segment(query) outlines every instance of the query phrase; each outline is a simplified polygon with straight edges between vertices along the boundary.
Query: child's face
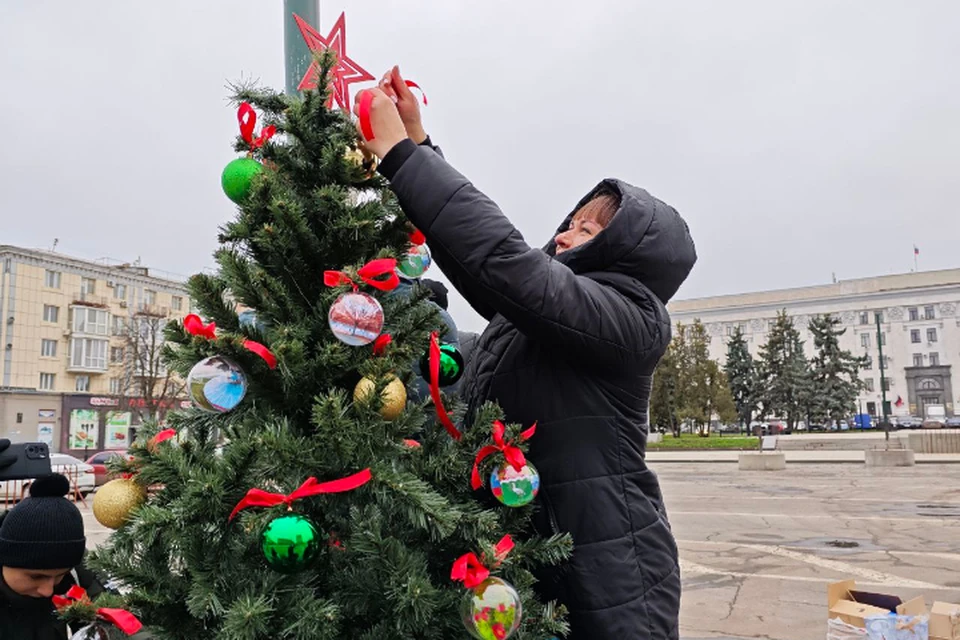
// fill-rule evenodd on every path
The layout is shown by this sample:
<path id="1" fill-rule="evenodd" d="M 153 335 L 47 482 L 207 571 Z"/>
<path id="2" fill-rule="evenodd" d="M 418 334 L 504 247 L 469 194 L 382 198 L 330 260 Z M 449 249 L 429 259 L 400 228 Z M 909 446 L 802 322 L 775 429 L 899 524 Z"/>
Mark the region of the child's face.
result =
<path id="1" fill-rule="evenodd" d="M 50 598 L 53 594 L 55 588 L 63 579 L 70 569 L 38 570 L 15 568 L 3 566 L 2 575 L 4 581 L 10 589 L 21 596 L 37 598 Z"/>

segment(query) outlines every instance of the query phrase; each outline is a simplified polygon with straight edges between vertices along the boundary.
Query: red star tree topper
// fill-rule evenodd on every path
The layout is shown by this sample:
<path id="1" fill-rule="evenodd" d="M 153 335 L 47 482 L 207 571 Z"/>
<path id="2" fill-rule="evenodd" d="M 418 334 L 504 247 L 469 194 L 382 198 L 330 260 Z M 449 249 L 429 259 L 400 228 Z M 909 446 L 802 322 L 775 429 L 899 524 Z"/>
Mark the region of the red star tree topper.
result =
<path id="1" fill-rule="evenodd" d="M 331 83 L 332 87 L 331 102 L 335 101 L 339 107 L 350 112 L 350 100 L 349 85 L 357 82 L 372 81 L 376 79 L 346 55 L 345 13 L 342 13 L 326 39 L 298 15 L 294 14 L 294 18 L 309 49 L 314 52 L 321 52 L 329 48 L 336 52 L 337 62 L 331 71 Z M 320 70 L 318 63 L 313 61 L 297 88 L 301 90 L 316 89 Z"/>

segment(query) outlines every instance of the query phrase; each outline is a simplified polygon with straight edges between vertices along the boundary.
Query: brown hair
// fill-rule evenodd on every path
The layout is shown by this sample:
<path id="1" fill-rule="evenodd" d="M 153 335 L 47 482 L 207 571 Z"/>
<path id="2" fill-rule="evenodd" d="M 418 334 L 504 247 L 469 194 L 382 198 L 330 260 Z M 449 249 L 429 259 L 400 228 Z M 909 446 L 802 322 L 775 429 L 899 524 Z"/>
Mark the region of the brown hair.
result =
<path id="1" fill-rule="evenodd" d="M 620 195 L 610 189 L 602 188 L 596 192 L 594 197 L 587 202 L 576 212 L 575 216 L 584 217 L 594 221 L 605 229 L 609 225 L 620 206 Z"/>

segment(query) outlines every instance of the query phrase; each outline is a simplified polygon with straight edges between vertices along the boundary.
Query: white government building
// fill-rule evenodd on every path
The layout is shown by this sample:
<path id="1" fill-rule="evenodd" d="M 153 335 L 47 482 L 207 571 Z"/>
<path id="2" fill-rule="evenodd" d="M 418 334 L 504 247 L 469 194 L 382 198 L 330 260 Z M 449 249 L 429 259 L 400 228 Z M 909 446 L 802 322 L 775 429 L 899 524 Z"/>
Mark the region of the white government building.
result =
<path id="1" fill-rule="evenodd" d="M 826 285 L 675 301 L 669 307 L 673 322 L 688 324 L 699 318 L 710 335 L 710 356 L 725 363 L 728 338 L 738 324 L 743 330 L 752 354 L 756 357 L 778 312 L 785 308 L 800 331 L 808 357 L 813 355 L 812 337 L 807 328 L 808 321 L 816 315 L 829 313 L 841 319 L 846 332 L 841 338 L 841 346 L 857 355 L 870 355 L 870 363 L 860 374 L 866 386 L 858 401 L 863 411 L 877 417 L 881 411 L 881 387 L 875 317 L 880 315 L 888 399 L 890 415 L 923 417 L 941 410 L 953 417 L 960 401 L 960 380 L 952 378 L 952 366 L 960 364 L 960 268 L 848 280 Z"/>

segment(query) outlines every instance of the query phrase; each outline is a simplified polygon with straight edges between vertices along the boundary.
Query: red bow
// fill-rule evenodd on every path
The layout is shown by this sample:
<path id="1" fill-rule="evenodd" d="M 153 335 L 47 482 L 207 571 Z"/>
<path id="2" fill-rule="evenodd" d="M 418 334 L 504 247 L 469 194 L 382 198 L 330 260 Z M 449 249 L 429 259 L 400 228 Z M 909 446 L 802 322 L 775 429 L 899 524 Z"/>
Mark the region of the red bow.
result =
<path id="1" fill-rule="evenodd" d="M 171 428 L 158 432 L 151 440 L 151 445 L 155 445 L 161 443 L 174 437 L 177 435 L 177 431 Z"/>
<path id="2" fill-rule="evenodd" d="M 420 442 L 412 439 L 403 440 L 405 446 L 411 449 L 419 448 L 422 446 Z"/>
<path id="3" fill-rule="evenodd" d="M 426 107 L 428 105 L 428 101 L 426 96 L 421 87 L 415 82 L 411 80 L 405 80 L 405 83 L 408 87 L 417 89 L 421 94 L 423 103 Z"/>
<path id="4" fill-rule="evenodd" d="M 371 261 L 357 271 L 357 275 L 367 284 L 381 291 L 390 291 L 396 288 L 400 282 L 399 278 L 395 272 L 396 264 L 396 258 L 384 258 Z M 355 290 L 359 287 L 348 275 L 340 271 L 324 271 L 324 282 L 329 288 L 349 283 Z M 376 279 L 388 274 L 387 278 Z"/>
<path id="5" fill-rule="evenodd" d="M 454 562 L 451 573 L 451 580 L 462 582 L 466 588 L 471 589 L 475 588 L 482 584 L 490 575 L 490 570 L 484 565 L 482 560 L 475 554 L 471 552 L 460 557 Z M 506 535 L 497 543 L 496 548 L 495 566 L 501 562 L 514 547 L 514 543 L 510 535 Z"/>
<path id="6" fill-rule="evenodd" d="M 254 138 L 253 136 L 257 118 L 255 111 L 250 104 L 244 102 L 239 106 L 238 113 L 238 119 L 240 126 L 241 135 L 251 148 L 255 149 L 260 147 L 276 133 L 276 127 L 272 125 L 265 127 L 262 131 L 260 137 Z"/>
<path id="7" fill-rule="evenodd" d="M 373 345 L 373 353 L 377 356 L 381 356 L 385 353 L 387 346 L 392 343 L 392 335 L 385 333 L 377 337 Z"/>
<path id="8" fill-rule="evenodd" d="M 134 615 L 125 610 L 108 608 L 99 608 L 95 611 L 97 616 L 113 624 L 127 635 L 132 635 L 141 630 L 142 624 Z M 74 584 L 64 596 L 54 595 L 52 601 L 57 610 L 78 602 L 90 603 L 90 599 L 84 589 Z"/>
<path id="9" fill-rule="evenodd" d="M 250 489 L 246 495 L 235 507 L 229 517 L 230 521 L 241 511 L 249 507 L 270 507 L 282 504 L 289 506 L 295 501 L 308 497 L 322 494 L 346 492 L 357 488 L 367 483 L 372 477 L 370 470 L 366 469 L 351 476 L 337 480 L 322 483 L 318 483 L 315 477 L 308 478 L 298 489 L 287 495 L 267 492 L 256 488 Z"/>
<path id="10" fill-rule="evenodd" d="M 408 235 L 411 243 L 418 246 L 425 244 L 426 240 L 424 234 L 420 231 L 416 229 Z"/>
<path id="11" fill-rule="evenodd" d="M 484 459 L 498 451 L 502 452 L 506 460 L 515 470 L 520 471 L 527 462 L 521 449 L 511 443 L 504 440 L 505 430 L 504 423 L 494 420 L 492 432 L 494 444 L 483 447 L 477 454 L 471 476 L 471 485 L 474 490 L 479 489 L 483 484 L 479 471 L 479 466 Z M 520 434 L 520 441 L 526 441 L 534 435 L 536 430 L 536 423 Z"/>
<path id="12" fill-rule="evenodd" d="M 211 340 L 216 339 L 216 324 L 213 322 L 205 325 L 199 316 L 195 314 L 189 314 L 184 318 L 183 323 L 184 329 L 190 334 L 196 336 L 200 336 Z"/>
<path id="13" fill-rule="evenodd" d="M 437 332 L 432 332 L 429 355 L 430 381 L 429 387 L 431 396 L 433 401 L 438 419 L 450 435 L 456 440 L 460 440 L 462 435 L 450 418 L 443 404 L 439 386 L 440 372 L 440 364 L 441 354 L 438 341 L 438 336 Z"/>
<path id="14" fill-rule="evenodd" d="M 267 347 L 257 342 L 248 339 L 244 339 L 243 344 L 244 348 L 260 356 L 267 364 L 270 369 L 275 369 L 277 365 L 277 358 Z"/>

